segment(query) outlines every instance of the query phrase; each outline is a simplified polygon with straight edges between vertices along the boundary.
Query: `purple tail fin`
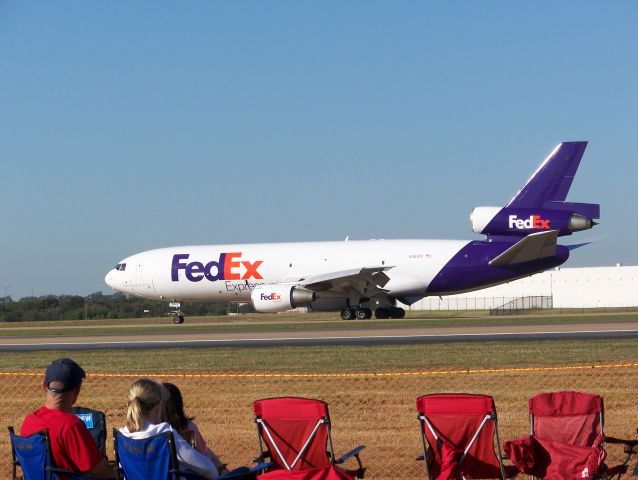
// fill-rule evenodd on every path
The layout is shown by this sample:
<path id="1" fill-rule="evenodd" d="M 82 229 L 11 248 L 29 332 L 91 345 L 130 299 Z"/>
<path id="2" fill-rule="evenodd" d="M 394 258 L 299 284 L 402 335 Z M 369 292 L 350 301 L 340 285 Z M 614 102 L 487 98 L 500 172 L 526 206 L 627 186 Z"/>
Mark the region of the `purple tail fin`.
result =
<path id="1" fill-rule="evenodd" d="M 600 210 L 598 204 L 574 203 L 564 203 L 587 145 L 586 140 L 576 142 L 564 142 L 558 145 L 519 191 L 514 196 L 506 206 L 508 208 L 544 208 L 568 211 L 591 218 L 600 218 Z"/>

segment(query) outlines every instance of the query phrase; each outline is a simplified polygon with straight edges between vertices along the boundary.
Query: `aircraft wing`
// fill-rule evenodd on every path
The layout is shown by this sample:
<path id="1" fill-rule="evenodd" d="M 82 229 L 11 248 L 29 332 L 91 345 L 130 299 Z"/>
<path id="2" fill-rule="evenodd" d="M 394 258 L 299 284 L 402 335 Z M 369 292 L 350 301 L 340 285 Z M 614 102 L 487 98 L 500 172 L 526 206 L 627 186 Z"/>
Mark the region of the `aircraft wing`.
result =
<path id="1" fill-rule="evenodd" d="M 518 242 L 490 261 L 488 265 L 503 267 L 554 256 L 556 253 L 558 230 L 550 230 L 550 231 L 534 233 L 523 238 Z"/>
<path id="2" fill-rule="evenodd" d="M 347 293 L 354 289 L 364 296 L 370 296 L 383 291 L 383 287 L 387 284 L 390 278 L 383 272 L 392 268 L 392 266 L 378 266 L 374 267 L 367 267 L 357 268 L 314 275 L 291 279 L 289 281 L 300 284 L 306 289 L 317 292 Z"/>

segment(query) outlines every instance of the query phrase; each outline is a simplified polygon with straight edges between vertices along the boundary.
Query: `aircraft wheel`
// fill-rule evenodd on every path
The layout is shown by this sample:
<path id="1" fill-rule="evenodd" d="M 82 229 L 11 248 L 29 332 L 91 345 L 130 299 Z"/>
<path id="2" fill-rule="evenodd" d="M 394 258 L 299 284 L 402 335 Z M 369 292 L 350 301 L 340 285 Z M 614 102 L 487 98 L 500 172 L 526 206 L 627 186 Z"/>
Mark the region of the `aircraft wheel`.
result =
<path id="1" fill-rule="evenodd" d="M 363 308 L 356 310 L 356 318 L 360 320 L 369 319 L 372 315 L 372 311 L 368 308 Z"/>
<path id="2" fill-rule="evenodd" d="M 378 319 L 386 319 L 390 317 L 390 313 L 389 309 L 382 307 L 381 308 L 377 308 L 375 311 L 375 317 Z"/>
<path id="3" fill-rule="evenodd" d="M 405 317 L 405 310 L 402 308 L 393 307 L 390 312 L 390 317 L 396 319 L 401 319 Z"/>
<path id="4" fill-rule="evenodd" d="M 173 323 L 176 324 L 180 324 L 184 323 L 184 316 L 182 315 L 174 315 L 173 318 Z"/>
<path id="5" fill-rule="evenodd" d="M 355 318 L 355 310 L 353 309 L 345 309 L 341 311 L 341 318 L 344 320 L 351 320 Z"/>

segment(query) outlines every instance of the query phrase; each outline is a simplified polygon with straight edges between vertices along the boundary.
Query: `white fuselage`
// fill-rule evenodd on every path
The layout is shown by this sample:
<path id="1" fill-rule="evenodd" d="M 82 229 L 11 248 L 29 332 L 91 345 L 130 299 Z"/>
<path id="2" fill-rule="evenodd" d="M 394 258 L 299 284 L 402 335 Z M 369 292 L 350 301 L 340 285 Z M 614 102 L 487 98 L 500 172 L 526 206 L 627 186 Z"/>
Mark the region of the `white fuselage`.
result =
<path id="1" fill-rule="evenodd" d="M 467 242 L 454 240 L 368 240 L 363 241 L 315 242 L 198 246 L 171 247 L 147 251 L 124 259 L 106 275 L 106 283 L 116 290 L 151 299 L 208 300 L 225 300 L 248 301 L 252 290 L 259 285 L 303 282 L 304 276 L 314 276 L 364 267 L 387 267 L 385 273 L 390 279 L 384 288 L 391 296 L 424 295 L 429 283 L 445 265 Z"/>

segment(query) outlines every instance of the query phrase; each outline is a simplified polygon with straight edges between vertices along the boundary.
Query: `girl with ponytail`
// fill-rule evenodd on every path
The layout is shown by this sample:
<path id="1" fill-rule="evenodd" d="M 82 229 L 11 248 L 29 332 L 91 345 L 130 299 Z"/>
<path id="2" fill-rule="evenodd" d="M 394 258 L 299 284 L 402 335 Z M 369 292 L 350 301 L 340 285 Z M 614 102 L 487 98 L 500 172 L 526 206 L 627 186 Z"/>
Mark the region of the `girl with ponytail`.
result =
<path id="1" fill-rule="evenodd" d="M 129 387 L 126 426 L 120 429 L 121 433 L 130 438 L 139 439 L 147 438 L 168 431 L 173 432 L 178 460 L 181 468 L 185 468 L 198 474 L 207 479 L 219 479 L 219 472 L 211 460 L 197 451 L 169 424 L 162 421 L 163 402 L 168 398 L 168 393 L 161 383 L 148 379 L 139 379 Z"/>

